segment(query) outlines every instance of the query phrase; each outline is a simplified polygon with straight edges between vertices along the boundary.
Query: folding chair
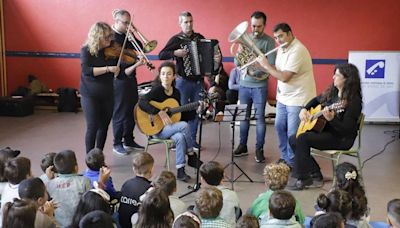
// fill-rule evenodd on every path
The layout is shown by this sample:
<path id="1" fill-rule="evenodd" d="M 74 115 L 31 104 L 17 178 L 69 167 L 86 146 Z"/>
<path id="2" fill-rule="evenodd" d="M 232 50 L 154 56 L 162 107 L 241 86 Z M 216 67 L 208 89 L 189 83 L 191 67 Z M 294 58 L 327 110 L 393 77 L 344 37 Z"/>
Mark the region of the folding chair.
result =
<path id="1" fill-rule="evenodd" d="M 336 183 L 336 178 L 335 171 L 336 167 L 339 163 L 340 157 L 343 155 L 351 156 L 352 157 L 357 158 L 358 162 L 358 170 L 360 181 L 361 184 L 364 185 L 362 171 L 362 164 L 360 155 L 361 145 L 361 136 L 362 130 L 364 123 L 364 119 L 365 115 L 361 112 L 358 122 L 359 127 L 357 133 L 357 138 L 354 143 L 353 147 L 348 150 L 319 150 L 312 148 L 311 151 L 311 155 L 320 157 L 331 160 L 332 164 L 333 174 L 333 185 L 337 184 Z"/>
<path id="2" fill-rule="evenodd" d="M 162 139 L 150 136 L 148 136 L 148 140 L 146 145 L 145 150 L 147 152 L 149 146 L 163 143 L 165 146 L 166 158 L 165 165 L 168 171 L 170 171 L 170 152 L 173 147 L 174 147 L 175 143 L 172 139 Z"/>

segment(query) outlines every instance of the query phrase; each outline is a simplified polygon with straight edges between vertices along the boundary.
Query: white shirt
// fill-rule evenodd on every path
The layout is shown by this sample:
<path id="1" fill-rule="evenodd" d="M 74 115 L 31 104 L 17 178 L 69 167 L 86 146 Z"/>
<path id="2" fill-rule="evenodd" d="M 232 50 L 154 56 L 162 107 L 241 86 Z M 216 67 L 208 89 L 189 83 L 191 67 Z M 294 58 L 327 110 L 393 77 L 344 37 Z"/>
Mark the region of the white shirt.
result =
<path id="1" fill-rule="evenodd" d="M 277 94 L 276 98 L 278 102 L 288 106 L 303 106 L 310 100 L 316 96 L 316 89 L 312 65 L 312 60 L 308 51 L 300 41 L 295 38 L 287 48 L 278 50 L 276 61 L 276 68 L 280 71 L 289 71 L 295 73 L 289 81 L 285 82 L 278 80 Z"/>

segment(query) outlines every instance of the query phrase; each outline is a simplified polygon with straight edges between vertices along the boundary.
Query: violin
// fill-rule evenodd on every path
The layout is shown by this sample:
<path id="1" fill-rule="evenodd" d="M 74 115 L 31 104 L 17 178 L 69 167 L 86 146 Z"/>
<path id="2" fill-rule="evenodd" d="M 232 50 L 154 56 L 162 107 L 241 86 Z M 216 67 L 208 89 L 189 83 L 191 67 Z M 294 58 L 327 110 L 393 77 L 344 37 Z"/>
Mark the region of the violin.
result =
<path id="1" fill-rule="evenodd" d="M 106 60 L 111 59 L 118 59 L 120 55 L 121 51 L 121 47 L 118 43 L 114 42 L 113 41 L 112 45 L 106 48 L 105 48 L 104 52 L 106 59 Z M 131 49 L 124 49 L 122 57 L 122 61 L 128 64 L 132 64 L 136 63 L 137 59 L 137 54 L 135 50 Z"/>

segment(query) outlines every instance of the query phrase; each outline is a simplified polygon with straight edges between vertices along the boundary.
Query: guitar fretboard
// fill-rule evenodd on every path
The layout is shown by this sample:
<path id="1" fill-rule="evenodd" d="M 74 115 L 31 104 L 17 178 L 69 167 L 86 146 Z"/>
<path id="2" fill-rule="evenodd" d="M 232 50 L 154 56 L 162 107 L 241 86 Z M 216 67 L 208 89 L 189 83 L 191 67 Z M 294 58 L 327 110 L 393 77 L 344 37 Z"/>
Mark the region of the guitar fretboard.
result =
<path id="1" fill-rule="evenodd" d="M 176 113 L 188 111 L 196 109 L 199 105 L 199 102 L 194 102 L 192 103 L 191 103 L 177 107 L 169 109 L 169 112 L 171 115 Z"/>

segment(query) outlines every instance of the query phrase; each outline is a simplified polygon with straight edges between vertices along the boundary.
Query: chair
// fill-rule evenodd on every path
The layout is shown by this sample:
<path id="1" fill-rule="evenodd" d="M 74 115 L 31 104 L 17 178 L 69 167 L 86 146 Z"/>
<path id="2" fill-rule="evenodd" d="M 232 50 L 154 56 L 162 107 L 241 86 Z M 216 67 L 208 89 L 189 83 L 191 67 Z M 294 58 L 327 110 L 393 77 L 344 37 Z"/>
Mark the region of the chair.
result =
<path id="1" fill-rule="evenodd" d="M 170 152 L 173 147 L 174 147 L 175 143 L 172 139 L 162 139 L 151 136 L 148 136 L 147 145 L 146 143 L 145 151 L 147 152 L 149 146 L 163 143 L 165 145 L 166 151 L 165 149 L 166 154 L 166 158 L 165 165 L 168 171 L 170 171 Z"/>
<path id="2" fill-rule="evenodd" d="M 336 183 L 336 179 L 335 170 L 336 167 L 339 163 L 340 157 L 343 155 L 351 156 L 352 157 L 357 158 L 358 162 L 358 170 L 360 181 L 361 184 L 364 185 L 363 181 L 362 170 L 362 164 L 360 155 L 361 145 L 361 136 L 362 130 L 364 123 L 364 118 L 365 116 L 362 112 L 358 120 L 359 129 L 358 127 L 357 138 L 353 146 L 353 147 L 348 150 L 319 150 L 312 148 L 311 151 L 311 155 L 320 157 L 331 160 L 332 164 L 333 174 L 333 185 L 337 184 Z"/>

